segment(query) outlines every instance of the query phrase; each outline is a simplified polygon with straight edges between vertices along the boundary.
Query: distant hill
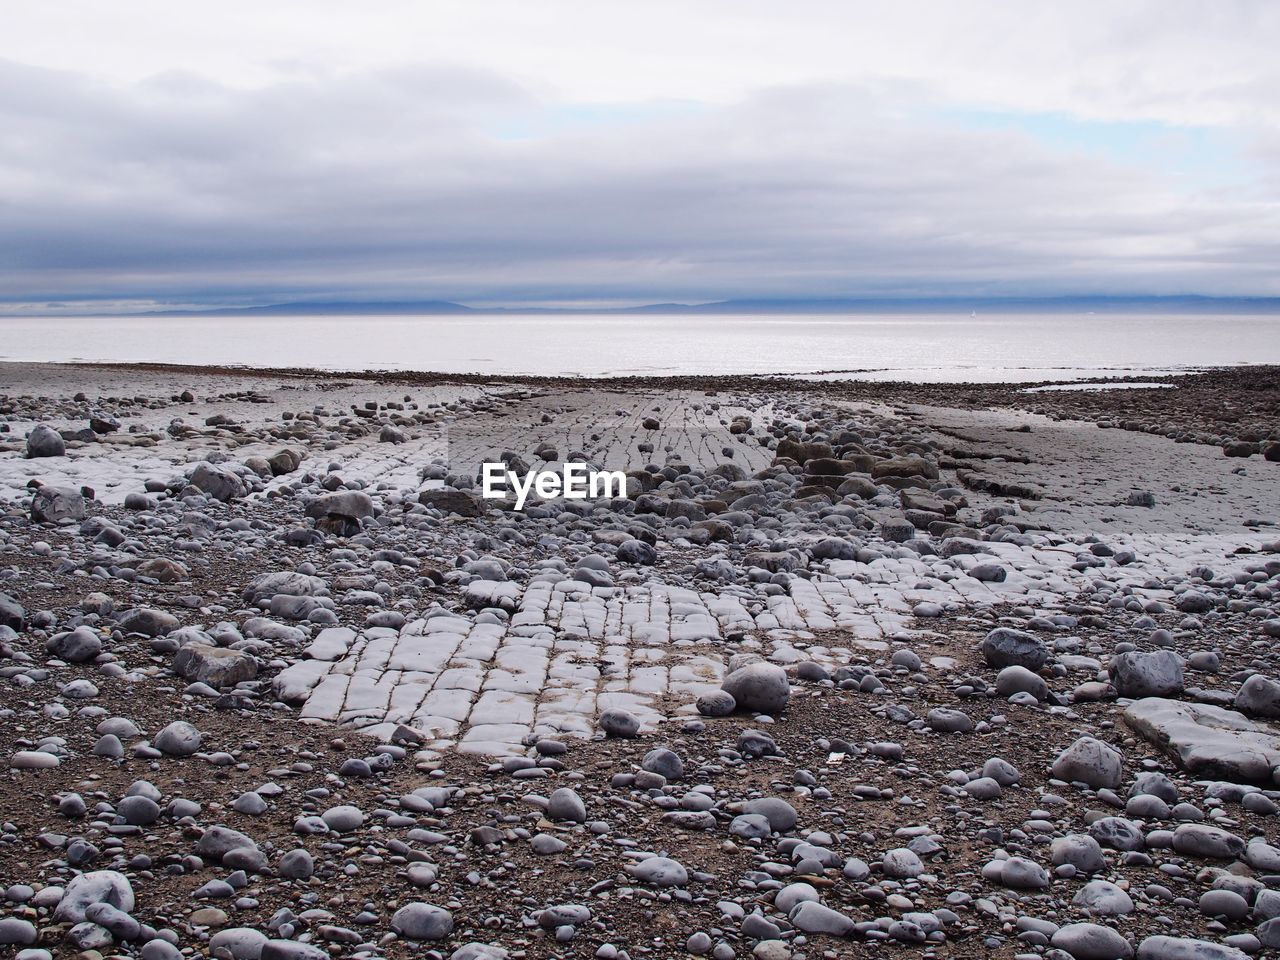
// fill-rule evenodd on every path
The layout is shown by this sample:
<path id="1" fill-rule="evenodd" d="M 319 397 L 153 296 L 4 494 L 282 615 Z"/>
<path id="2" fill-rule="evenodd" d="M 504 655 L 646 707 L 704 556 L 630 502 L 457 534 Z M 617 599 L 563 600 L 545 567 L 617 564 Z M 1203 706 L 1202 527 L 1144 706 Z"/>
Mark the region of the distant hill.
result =
<path id="1" fill-rule="evenodd" d="M 373 316 L 472 313 L 472 308 L 456 303 L 445 301 L 409 301 L 363 302 L 332 301 L 328 302 L 291 302 L 245 307 L 175 310 L 149 312 L 147 316 L 211 316 L 234 315 L 268 316 L 277 315 Z"/>
<path id="2" fill-rule="evenodd" d="M 607 308 L 517 307 L 475 307 L 444 300 L 367 302 L 363 301 L 303 301 L 268 304 L 260 306 L 158 311 L 145 314 L 149 316 L 411 316 L 424 315 L 579 314 L 727 315 L 909 314 L 1094 313 L 1265 314 L 1280 313 L 1280 297 L 1216 297 L 1186 295 L 1174 296 L 957 297 L 822 299 L 747 299 L 685 304 L 667 303 Z"/>

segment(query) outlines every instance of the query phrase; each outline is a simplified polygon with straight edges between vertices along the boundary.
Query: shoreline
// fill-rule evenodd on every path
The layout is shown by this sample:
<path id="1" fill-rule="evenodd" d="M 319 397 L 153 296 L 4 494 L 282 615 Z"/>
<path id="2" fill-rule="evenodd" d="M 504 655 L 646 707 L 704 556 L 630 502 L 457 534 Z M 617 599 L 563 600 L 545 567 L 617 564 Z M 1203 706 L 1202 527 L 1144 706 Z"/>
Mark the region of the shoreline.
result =
<path id="1" fill-rule="evenodd" d="M 1040 380 L 993 384 L 980 382 L 924 383 L 905 381 L 810 380 L 784 376 L 736 375 L 688 375 L 591 378 L 497 375 L 375 370 L 336 372 L 305 368 L 228 367 L 146 363 L 83 363 L 55 365 L 94 370 L 241 377 L 271 377 L 413 386 L 500 385 L 555 389 L 739 391 L 762 394 L 777 392 L 794 395 L 828 396 L 842 401 L 953 406 L 969 409 L 1001 407 L 1039 413 L 1058 419 L 1075 419 L 1138 432 L 1171 435 L 1183 442 L 1227 447 L 1233 444 L 1253 444 L 1257 453 L 1280 422 L 1280 365 L 1259 364 L 1215 367 L 1194 373 L 1147 376 L 1100 377 L 1068 383 L 1086 388 L 1074 391 L 1064 381 Z M 1113 390 L 1086 389 L 1091 385 L 1120 385 L 1133 383 L 1173 384 L 1177 389 L 1158 388 Z M 1029 387 L 1063 384 L 1053 391 L 1029 392 Z M 1231 397 L 1248 398 L 1247 410 L 1241 411 Z"/>
<path id="2" fill-rule="evenodd" d="M 1266 698 L 1280 687 L 1280 464 L 1271 461 L 1280 368 L 1229 368 L 1178 379 L 1178 388 L 1019 395 L 1017 386 L 808 382 L 737 377 L 573 379 L 129 365 L 0 364 L 0 679 L 11 687 L 0 715 L 0 798 L 22 814 L 0 846 L 0 873 L 30 887 L 20 934 L 85 948 L 98 926 L 55 911 L 55 891 L 92 882 L 127 890 L 132 917 L 176 941 L 248 959 L 268 933 L 277 957 L 422 955 L 403 933 L 410 918 L 437 923 L 442 957 L 470 943 L 497 947 L 471 956 L 593 958 L 619 943 L 674 957 L 686 943 L 724 943 L 723 956 L 843 956 L 883 940 L 963 958 L 1015 955 L 1030 943 L 1009 925 L 1035 905 L 1041 947 L 1101 928 L 1080 897 L 1130 898 L 1123 936 L 1242 943 L 1263 928 L 1246 908 L 1229 917 L 1198 905 L 1280 875 L 1280 735 Z M 548 468 L 579 459 L 627 472 L 627 496 L 496 509 L 476 496 L 476 466 L 504 455 Z M 1216 447 L 1227 430 L 1258 448 L 1245 458 Z"/>

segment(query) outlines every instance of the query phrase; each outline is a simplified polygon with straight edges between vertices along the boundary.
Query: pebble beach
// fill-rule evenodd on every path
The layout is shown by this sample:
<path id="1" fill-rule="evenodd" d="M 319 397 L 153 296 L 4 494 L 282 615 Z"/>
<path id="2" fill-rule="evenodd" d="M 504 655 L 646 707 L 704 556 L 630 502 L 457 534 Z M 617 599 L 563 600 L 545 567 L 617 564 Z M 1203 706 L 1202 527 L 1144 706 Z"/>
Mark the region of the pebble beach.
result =
<path id="1" fill-rule="evenodd" d="M 137 365 L 8 363 L 0 365 L 0 946 L 22 957 L 273 960 L 340 958 L 671 958 L 1011 957 L 1053 960 L 1244 960 L 1280 950 L 1280 367 L 1252 366 L 1088 384 L 919 384 L 749 376 L 604 379 Z M 598 500 L 484 500 L 480 465 L 498 460 L 517 471 L 576 463 L 626 472 L 626 496 Z"/>

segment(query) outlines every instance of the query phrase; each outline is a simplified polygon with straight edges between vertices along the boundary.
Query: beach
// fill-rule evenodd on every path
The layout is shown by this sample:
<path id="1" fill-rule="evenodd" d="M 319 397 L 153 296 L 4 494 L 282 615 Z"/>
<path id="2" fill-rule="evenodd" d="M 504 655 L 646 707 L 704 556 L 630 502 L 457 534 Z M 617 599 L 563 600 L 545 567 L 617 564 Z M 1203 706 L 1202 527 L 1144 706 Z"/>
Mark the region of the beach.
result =
<path id="1" fill-rule="evenodd" d="M 13 933 L 94 951 L 94 927 L 125 941 L 164 929 L 218 957 L 319 957 L 383 940 L 386 955 L 493 956 L 845 956 L 849 940 L 958 957 L 1119 950 L 1089 917 L 1111 918 L 1143 957 L 1231 957 L 1275 901 L 1280 849 L 1269 844 L 1280 794 L 1280 667 L 1273 649 L 1280 634 L 1280 369 L 1256 365 L 1036 392 L 1031 383 L 941 384 L 724 376 L 577 378 L 134 365 L 5 364 L 0 369 L 0 670 L 7 685 L 0 725 L 8 751 L 0 871 L 10 882 Z M 627 473 L 626 495 L 597 501 L 483 500 L 477 472 L 493 460 L 521 469 L 579 463 Z M 1201 953 L 1170 953 L 1179 938 L 1204 942 Z"/>

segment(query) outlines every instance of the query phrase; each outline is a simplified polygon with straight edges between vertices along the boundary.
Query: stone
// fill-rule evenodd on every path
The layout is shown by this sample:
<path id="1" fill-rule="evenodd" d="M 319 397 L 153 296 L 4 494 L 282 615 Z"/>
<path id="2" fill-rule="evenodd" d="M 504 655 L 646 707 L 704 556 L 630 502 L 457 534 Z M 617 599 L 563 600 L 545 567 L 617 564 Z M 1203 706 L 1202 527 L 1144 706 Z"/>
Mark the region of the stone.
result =
<path id="1" fill-rule="evenodd" d="M 992 629 L 980 644 L 980 651 L 989 666 L 999 669 L 1010 666 L 1020 666 L 1037 673 L 1048 661 L 1048 652 L 1041 641 L 1032 634 L 1004 627 Z"/>
<path id="2" fill-rule="evenodd" d="M 688 874 L 686 868 L 675 860 L 665 857 L 656 856 L 647 858 L 627 867 L 625 872 L 643 882 L 659 888 L 682 887 L 688 883 Z"/>
<path id="3" fill-rule="evenodd" d="M 174 659 L 173 666 L 175 672 L 187 679 L 207 684 L 214 688 L 229 687 L 256 678 L 258 671 L 258 661 L 252 656 L 242 651 L 199 643 L 189 643 L 179 649 Z"/>
<path id="4" fill-rule="evenodd" d="M 341 805 L 326 809 L 320 817 L 331 830 L 340 833 L 350 832 L 359 828 L 364 822 L 364 814 L 358 807 L 351 805 Z"/>
<path id="5" fill-rule="evenodd" d="M 1040 701 L 1046 700 L 1049 692 L 1046 682 L 1036 673 L 1022 666 L 1012 665 L 1002 669 L 996 678 L 996 691 L 999 696 L 1006 698 L 1018 693 L 1026 693 Z"/>
<path id="6" fill-rule="evenodd" d="M 391 921 L 391 929 L 402 937 L 412 940 L 439 940 L 447 938 L 453 930 L 453 919 L 449 911 L 423 902 L 412 902 L 402 907 L 393 914 Z"/>
<path id="7" fill-rule="evenodd" d="M 171 756 L 189 756 L 193 754 L 199 749 L 202 738 L 200 732 L 192 725 L 184 721 L 174 721 L 161 730 L 154 739 L 154 746 L 162 752 Z"/>
<path id="8" fill-rule="evenodd" d="M 1173 832 L 1173 847 L 1178 853 L 1212 859 L 1237 859 L 1245 852 L 1245 843 L 1241 838 L 1225 830 L 1199 823 L 1184 823 Z"/>
<path id="9" fill-rule="evenodd" d="M 562 787 L 554 791 L 549 798 L 547 808 L 547 815 L 553 820 L 581 823 L 586 821 L 587 813 L 585 804 L 579 795 L 569 787 Z"/>
<path id="10" fill-rule="evenodd" d="M 610 709 L 601 713 L 598 719 L 598 726 L 608 737 L 633 738 L 640 732 L 640 720 L 629 712 L 621 709 Z"/>
<path id="11" fill-rule="evenodd" d="M 1129 705 L 1123 713 L 1123 720 L 1133 731 L 1175 758 L 1183 769 L 1195 776 L 1241 783 L 1272 782 L 1274 772 L 1280 765 L 1280 735 L 1268 727 L 1251 720 L 1240 713 L 1210 704 L 1184 702 L 1158 698 L 1144 698 Z"/>
<path id="12" fill-rule="evenodd" d="M 786 673 L 782 668 L 772 664 L 759 662 L 748 664 L 727 674 L 721 684 L 722 689 L 731 695 L 739 708 L 771 715 L 780 713 L 786 708 L 790 695 L 790 684 Z"/>
<path id="13" fill-rule="evenodd" d="M 1018 889 L 1043 889 L 1049 886 L 1048 874 L 1043 867 L 1033 861 L 1020 857 L 1015 856 L 1003 861 L 1000 867 L 1000 880 L 1004 885 Z"/>
<path id="14" fill-rule="evenodd" d="M 1170 650 L 1159 650 L 1147 653 L 1132 651 L 1112 657 L 1109 669 L 1112 683 L 1120 696 L 1129 698 L 1166 697 L 1182 693 L 1184 685 L 1184 664 L 1182 658 Z"/>
<path id="15" fill-rule="evenodd" d="M 656 748 L 645 755 L 641 764 L 642 769 L 662 776 L 669 781 L 680 780 L 683 776 L 684 770 L 683 763 L 680 758 L 675 752 L 665 748 Z"/>
<path id="16" fill-rule="evenodd" d="M 139 826 L 147 826 L 153 824 L 160 818 L 161 809 L 157 802 L 150 797 L 138 795 L 124 797 L 117 806 L 116 812 L 126 823 Z"/>
<path id="17" fill-rule="evenodd" d="M 851 918 L 816 901 L 806 900 L 796 905 L 792 910 L 788 918 L 796 928 L 806 933 L 819 933 L 842 937 L 851 936 L 855 929 L 855 923 Z"/>
<path id="18" fill-rule="evenodd" d="M 0 946 L 26 946 L 36 943 L 37 937 L 37 929 L 30 921 L 16 917 L 2 917 L 0 921 Z"/>
<path id="19" fill-rule="evenodd" d="M 1268 718 L 1280 718 L 1280 682 L 1256 673 L 1246 679 L 1236 696 L 1234 704 L 1236 709 L 1249 716 Z"/>
<path id="20" fill-rule="evenodd" d="M 1226 945 L 1203 940 L 1156 935 L 1148 937 L 1141 942 L 1136 953 L 1136 960 L 1249 960 L 1249 955 L 1242 950 Z"/>
<path id="21" fill-rule="evenodd" d="M 1049 939 L 1053 947 L 1064 951 L 1076 960 L 1128 960 L 1134 956 L 1133 948 L 1123 936 L 1112 928 L 1096 924 L 1083 922 L 1063 925 Z"/>
<path id="22" fill-rule="evenodd" d="M 18 751 L 13 754 L 10 760 L 10 767 L 14 769 L 51 769 L 60 765 L 60 760 L 55 754 L 39 751 Z"/>
<path id="23" fill-rule="evenodd" d="M 79 923 L 86 920 L 85 912 L 90 905 L 97 903 L 106 903 L 125 913 L 130 913 L 135 907 L 135 897 L 129 880 L 121 873 L 109 869 L 78 874 L 67 883 L 53 915 L 55 922 Z"/>
<path id="24" fill-rule="evenodd" d="M 884 875 L 893 879 L 909 879 L 917 877 L 924 872 L 924 866 L 918 855 L 907 848 L 897 848 L 887 852 L 882 859 L 881 866 Z"/>
<path id="25" fill-rule="evenodd" d="M 180 625 L 176 617 L 167 612 L 147 607 L 136 607 L 122 613 L 117 620 L 117 624 L 124 633 L 135 633 L 150 637 L 156 637 L 170 632 Z"/>
<path id="26" fill-rule="evenodd" d="M 255 604 L 278 595 L 302 597 L 313 597 L 326 596 L 329 591 L 324 580 L 306 574 L 288 571 L 260 575 L 254 578 L 241 594 L 242 598 L 246 603 Z"/>
<path id="27" fill-rule="evenodd" d="M 1101 879 L 1087 882 L 1072 899 L 1072 905 L 1088 910 L 1092 914 L 1101 916 L 1124 915 L 1131 913 L 1134 909 L 1134 903 L 1128 894 L 1114 883 Z"/>
<path id="28" fill-rule="evenodd" d="M 974 722 L 963 712 L 958 710 L 946 708 L 934 708 L 927 713 L 926 720 L 927 725 L 934 731 L 946 733 L 965 733 L 974 730 Z"/>
<path id="29" fill-rule="evenodd" d="M 65 521 L 85 519 L 86 514 L 86 501 L 80 491 L 65 487 L 49 485 L 42 485 L 35 492 L 31 506 L 31 516 L 33 521 L 41 523 L 60 523 Z"/>
<path id="30" fill-rule="evenodd" d="M 1056 778 L 1070 782 L 1080 782 L 1096 789 L 1106 788 L 1115 789 L 1120 785 L 1123 773 L 1123 761 L 1120 753 L 1112 747 L 1088 736 L 1080 738 L 1060 753 L 1053 763 L 1052 772 Z"/>
<path id="31" fill-rule="evenodd" d="M 287 879 L 302 880 L 310 878 L 314 871 L 314 861 L 312 855 L 304 848 L 297 848 L 284 854 L 280 859 L 277 869 L 280 876 Z"/>
<path id="32" fill-rule="evenodd" d="M 1107 866 L 1101 847 L 1096 839 L 1091 836 L 1083 834 L 1071 834 L 1051 840 L 1051 861 L 1055 866 L 1070 865 L 1080 873 L 1088 874 L 1100 871 Z"/>
<path id="33" fill-rule="evenodd" d="M 370 496 L 362 491 L 346 490 L 323 495 L 306 504 L 305 515 L 313 519 L 319 519 L 325 517 L 341 517 L 357 521 L 373 516 L 375 512 L 374 504 Z"/>
<path id="34" fill-rule="evenodd" d="M 467 518 L 480 517 L 483 512 L 482 506 L 475 496 L 465 491 L 448 488 L 422 490 L 419 495 L 419 502 L 423 505 L 447 514 L 452 513 Z"/>
<path id="35" fill-rule="evenodd" d="M 203 857 L 221 862 L 234 851 L 243 849 L 256 850 L 258 845 L 251 837 L 239 831 L 220 825 L 214 825 L 205 830 L 201 835 L 195 846 L 196 853 Z"/>
<path id="36" fill-rule="evenodd" d="M 21 632 L 25 625 L 25 612 L 23 607 L 12 597 L 7 594 L 0 592 L 0 627 L 6 627 L 16 632 Z"/>
<path id="37" fill-rule="evenodd" d="M 737 709 L 736 699 L 726 690 L 713 690 L 701 695 L 696 702 L 696 708 L 699 714 L 706 717 L 716 718 L 729 716 Z"/>
<path id="38" fill-rule="evenodd" d="M 217 931 L 209 939 L 209 951 L 211 956 L 218 957 L 223 950 L 235 960 L 259 960 L 263 947 L 268 941 L 268 937 L 260 931 L 246 927 L 234 927 Z"/>
<path id="39" fill-rule="evenodd" d="M 747 814 L 765 817 L 771 830 L 781 833 L 788 833 L 796 827 L 798 820 L 798 814 L 794 807 L 784 800 L 774 797 L 763 797 L 747 801 L 743 808 Z"/>
<path id="40" fill-rule="evenodd" d="M 216 501 L 225 502 L 243 497 L 247 491 L 245 484 L 239 475 L 230 470 L 202 461 L 195 466 L 188 477 L 189 483 Z"/>
<path id="41" fill-rule="evenodd" d="M 53 656 L 71 663 L 84 663 L 97 657 L 102 651 L 102 640 L 95 631 L 85 625 L 70 631 L 56 634 L 46 640 L 45 651 Z"/>
<path id="42" fill-rule="evenodd" d="M 26 457 L 31 458 L 47 458 L 62 457 L 66 455 L 65 443 L 62 436 L 55 429 L 43 424 L 39 424 L 32 429 L 26 440 Z"/>

